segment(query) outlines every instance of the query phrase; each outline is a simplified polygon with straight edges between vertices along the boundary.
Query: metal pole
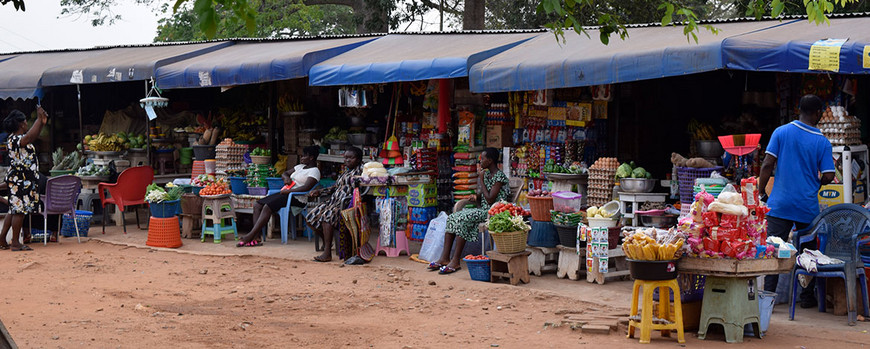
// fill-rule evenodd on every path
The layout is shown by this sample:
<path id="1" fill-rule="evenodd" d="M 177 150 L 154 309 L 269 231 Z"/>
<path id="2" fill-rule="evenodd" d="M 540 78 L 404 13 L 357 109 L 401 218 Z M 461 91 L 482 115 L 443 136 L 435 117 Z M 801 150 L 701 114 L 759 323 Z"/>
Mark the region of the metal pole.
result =
<path id="1" fill-rule="evenodd" d="M 853 203 L 853 196 L 852 165 L 852 157 L 851 150 L 849 146 L 845 146 L 841 156 L 842 162 L 843 191 L 844 197 L 844 203 Z"/>
<path id="2" fill-rule="evenodd" d="M 146 149 L 146 156 L 149 167 L 152 162 L 151 159 L 151 141 L 150 124 L 150 120 L 146 115 L 146 140 L 147 144 Z M 145 80 L 145 94 L 147 98 L 149 91 L 148 80 Z M 155 123 L 156 125 L 156 120 Z"/>
<path id="3" fill-rule="evenodd" d="M 81 95 L 80 84 L 76 84 L 77 92 L 77 100 L 78 110 L 79 122 L 80 142 L 84 144 L 83 116 L 82 113 L 81 99 Z"/>

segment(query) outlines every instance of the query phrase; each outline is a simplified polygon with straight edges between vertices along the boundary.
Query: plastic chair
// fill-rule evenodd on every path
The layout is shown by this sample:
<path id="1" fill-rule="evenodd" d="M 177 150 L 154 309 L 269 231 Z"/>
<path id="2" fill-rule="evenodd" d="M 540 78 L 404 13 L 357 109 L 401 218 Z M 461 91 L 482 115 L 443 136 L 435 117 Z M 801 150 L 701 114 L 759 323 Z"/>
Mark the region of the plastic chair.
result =
<path id="1" fill-rule="evenodd" d="M 81 190 L 82 184 L 80 177 L 70 175 L 61 176 L 49 178 L 46 185 L 45 195 L 43 199 L 44 208 L 40 214 L 44 216 L 44 228 L 48 236 L 48 215 L 59 215 L 67 213 L 72 213 L 74 223 L 77 200 Z M 76 236 L 79 243 L 81 242 L 78 224 L 74 224 L 76 231 Z M 48 243 L 49 237 L 44 238 L 44 245 Z M 61 219 L 58 222 L 58 234 L 60 231 L 60 227 Z"/>
<path id="2" fill-rule="evenodd" d="M 154 178 L 154 170 L 149 166 L 142 166 L 126 169 L 120 174 L 116 183 L 98 183 L 98 192 L 104 211 L 102 222 L 102 228 L 104 235 L 107 215 L 105 211 L 106 204 L 113 204 L 117 206 L 121 213 L 121 218 L 124 232 L 126 235 L 126 223 L 124 217 L 124 212 L 126 207 L 146 204 L 145 199 L 146 187 L 152 183 Z M 136 214 L 137 228 L 142 229 L 139 220 L 139 214 L 137 209 Z M 108 190 L 108 196 L 105 195 Z"/>
<path id="3" fill-rule="evenodd" d="M 842 260 L 846 263 L 827 265 L 818 265 L 818 272 L 813 273 L 795 264 L 792 275 L 793 283 L 790 298 L 790 320 L 794 320 L 794 314 L 799 275 L 808 275 L 816 278 L 816 291 L 820 312 L 825 312 L 825 278 L 837 277 L 844 279 L 847 293 L 846 299 L 849 325 L 852 326 L 856 324 L 857 305 L 855 303 L 855 296 L 856 279 L 860 279 L 861 293 L 865 316 L 870 316 L 870 308 L 864 266 L 859 257 L 859 246 L 867 240 L 859 240 L 857 236 L 866 236 L 870 231 L 870 212 L 857 204 L 838 204 L 827 209 L 814 219 L 809 229 L 797 232 L 793 238 L 794 245 L 800 249 L 800 245 L 818 239 L 819 251 L 827 256 Z"/>
<path id="4" fill-rule="evenodd" d="M 319 186 L 317 184 L 308 191 L 302 192 L 292 192 L 288 195 L 288 199 L 286 205 L 278 210 L 278 214 L 280 218 L 281 240 L 282 244 L 286 244 L 288 239 L 288 226 L 293 240 L 296 240 L 297 236 L 297 230 L 296 215 L 292 215 L 290 207 L 292 200 L 294 196 L 303 196 L 307 194 Z M 311 240 L 311 236 L 309 236 L 309 241 Z"/>

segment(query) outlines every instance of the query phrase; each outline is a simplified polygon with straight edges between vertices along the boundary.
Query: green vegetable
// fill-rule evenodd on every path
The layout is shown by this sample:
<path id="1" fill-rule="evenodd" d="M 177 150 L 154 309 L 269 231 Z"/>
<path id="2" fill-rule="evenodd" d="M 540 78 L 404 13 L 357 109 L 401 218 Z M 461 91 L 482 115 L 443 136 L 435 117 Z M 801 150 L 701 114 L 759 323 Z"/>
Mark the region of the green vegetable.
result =
<path id="1" fill-rule="evenodd" d="M 180 199 L 182 194 L 183 194 L 183 188 L 182 188 L 178 186 L 174 186 L 168 191 L 166 195 L 166 199 L 167 201 L 178 200 Z"/>
<path id="2" fill-rule="evenodd" d="M 617 168 L 616 173 L 616 178 L 619 179 L 631 177 L 633 169 L 632 168 L 628 163 L 623 163 Z"/>
<path id="3" fill-rule="evenodd" d="M 491 232 L 503 232 L 526 231 L 530 230 L 530 226 L 524 222 L 522 216 L 514 216 L 508 211 L 504 211 L 489 218 L 487 228 Z"/>
<path id="4" fill-rule="evenodd" d="M 646 170 L 644 168 L 640 167 L 639 167 L 632 170 L 631 177 L 632 178 L 646 178 L 647 174 Z"/>

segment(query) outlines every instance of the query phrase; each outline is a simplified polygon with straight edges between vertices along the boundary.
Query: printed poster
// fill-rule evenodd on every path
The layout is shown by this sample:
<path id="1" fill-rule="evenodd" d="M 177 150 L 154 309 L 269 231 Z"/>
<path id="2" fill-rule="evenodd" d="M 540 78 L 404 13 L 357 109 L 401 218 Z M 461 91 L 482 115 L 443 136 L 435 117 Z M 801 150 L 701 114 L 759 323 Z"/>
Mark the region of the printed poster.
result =
<path id="1" fill-rule="evenodd" d="M 809 53 L 809 70 L 817 70 L 837 72 L 839 71 L 840 52 L 842 45 L 849 39 L 825 39 L 815 42 L 811 47 Z"/>
<path id="2" fill-rule="evenodd" d="M 865 45 L 864 48 L 862 58 L 863 56 L 862 62 L 863 60 L 863 68 L 868 69 L 870 69 L 870 45 Z"/>

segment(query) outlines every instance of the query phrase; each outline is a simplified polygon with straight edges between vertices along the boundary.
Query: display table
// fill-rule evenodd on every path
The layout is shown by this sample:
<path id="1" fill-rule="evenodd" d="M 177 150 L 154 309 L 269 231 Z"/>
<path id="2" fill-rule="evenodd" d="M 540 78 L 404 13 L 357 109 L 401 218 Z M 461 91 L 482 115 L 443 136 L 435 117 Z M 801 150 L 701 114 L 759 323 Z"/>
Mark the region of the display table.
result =
<path id="1" fill-rule="evenodd" d="M 757 276 L 790 272 L 794 266 L 796 258 L 780 259 L 776 258 L 764 259 L 748 259 L 744 260 L 689 257 L 683 257 L 678 264 L 678 272 L 685 273 L 706 275 L 705 288 L 698 334 L 698 339 L 705 339 L 709 324 L 721 324 L 724 329 L 727 343 L 743 343 L 744 326 L 751 323 L 756 337 L 761 338 L 759 309 L 758 302 L 758 286 L 755 282 Z"/>
<path id="2" fill-rule="evenodd" d="M 641 203 L 649 202 L 664 203 L 668 193 L 633 193 L 619 192 L 620 210 L 623 214 L 623 217 L 627 219 L 631 219 L 631 226 L 639 226 L 639 222 L 634 213 L 638 210 Z"/>

